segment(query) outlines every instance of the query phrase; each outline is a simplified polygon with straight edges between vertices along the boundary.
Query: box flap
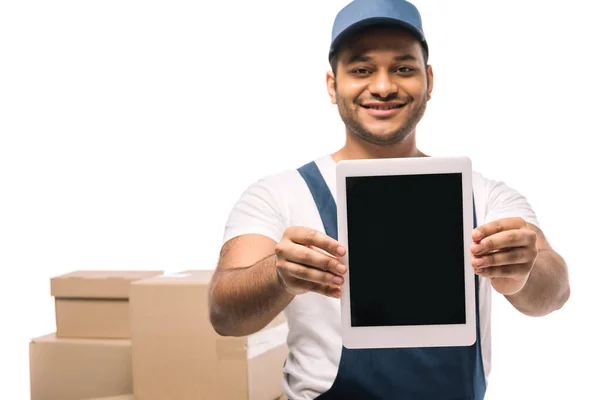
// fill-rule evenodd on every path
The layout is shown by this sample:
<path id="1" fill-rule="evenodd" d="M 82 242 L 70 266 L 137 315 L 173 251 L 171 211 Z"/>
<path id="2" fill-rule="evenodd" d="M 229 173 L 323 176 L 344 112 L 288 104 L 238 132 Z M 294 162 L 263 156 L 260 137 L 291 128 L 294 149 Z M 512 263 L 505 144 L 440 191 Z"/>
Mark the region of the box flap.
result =
<path id="1" fill-rule="evenodd" d="M 80 270 L 51 278 L 51 295 L 57 298 L 92 298 L 115 299 L 128 299 L 129 295 L 130 285 L 132 282 L 153 277 L 162 274 L 164 271 L 128 271 L 106 270 Z"/>
<path id="2" fill-rule="evenodd" d="M 189 270 L 171 274 L 163 274 L 134 282 L 134 284 L 139 285 L 187 285 L 191 284 L 204 286 L 209 284 L 214 272 L 213 270 Z"/>
<path id="3" fill-rule="evenodd" d="M 41 344 L 55 344 L 59 343 L 68 344 L 79 344 L 89 346 L 131 346 L 131 339 L 107 339 L 85 338 L 57 338 L 56 332 L 33 338 L 30 340 L 30 344 L 34 345 Z"/>

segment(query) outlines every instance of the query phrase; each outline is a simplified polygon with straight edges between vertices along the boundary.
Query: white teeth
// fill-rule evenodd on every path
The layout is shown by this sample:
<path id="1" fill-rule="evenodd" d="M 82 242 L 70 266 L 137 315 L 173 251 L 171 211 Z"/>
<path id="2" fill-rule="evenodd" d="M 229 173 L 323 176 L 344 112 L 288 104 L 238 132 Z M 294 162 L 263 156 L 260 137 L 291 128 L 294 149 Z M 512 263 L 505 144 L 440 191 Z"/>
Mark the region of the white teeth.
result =
<path id="1" fill-rule="evenodd" d="M 393 106 L 370 106 L 369 108 L 380 110 L 388 110 L 392 109 L 399 108 L 402 106 L 400 105 L 395 105 Z"/>

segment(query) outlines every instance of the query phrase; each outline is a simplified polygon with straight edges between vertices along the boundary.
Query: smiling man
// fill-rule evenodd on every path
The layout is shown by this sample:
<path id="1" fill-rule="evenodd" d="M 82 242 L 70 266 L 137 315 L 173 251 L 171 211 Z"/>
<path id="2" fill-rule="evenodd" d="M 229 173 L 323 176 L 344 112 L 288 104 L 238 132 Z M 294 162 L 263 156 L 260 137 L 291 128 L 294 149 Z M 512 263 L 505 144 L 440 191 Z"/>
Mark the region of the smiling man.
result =
<path id="1" fill-rule="evenodd" d="M 474 171 L 472 179 L 477 225 L 472 231 L 472 264 L 476 280 L 479 307 L 476 311 L 478 323 L 477 341 L 473 346 L 456 348 L 390 349 L 350 350 L 342 347 L 339 295 L 348 268 L 339 261 L 346 251 L 338 242 L 335 232 L 335 165 L 339 160 L 406 157 L 427 157 L 416 146 L 416 127 L 424 114 L 433 89 L 433 71 L 428 62 L 428 46 L 422 29 L 420 13 L 412 4 L 401 0 L 355 0 L 340 11 L 334 23 L 329 57 L 332 69 L 327 75 L 327 90 L 345 125 L 346 142 L 342 148 L 308 163 L 297 170 L 284 171 L 258 180 L 244 192 L 234 207 L 227 222 L 220 260 L 211 283 L 209 302 L 211 322 L 220 335 L 239 336 L 258 332 L 283 310 L 289 322 L 289 355 L 284 368 L 283 389 L 290 399 L 326 399 L 483 400 L 491 366 L 490 301 L 493 290 L 503 295 L 518 311 L 530 316 L 543 316 L 563 307 L 570 294 L 567 269 L 563 260 L 550 246 L 541 230 L 535 214 L 524 196 L 500 181 L 491 180 Z"/>
<path id="2" fill-rule="evenodd" d="M 369 144 L 372 149 L 387 150 L 407 139 L 413 141 L 411 146 L 407 141 L 404 147 L 417 152 L 406 156 L 422 155 L 416 148 L 413 134 L 417 124 L 424 114 L 433 86 L 433 76 L 431 68 L 427 66 L 427 52 L 426 43 L 415 40 L 414 33 L 395 26 L 375 25 L 358 31 L 351 30 L 345 34 L 349 36 L 340 48 L 332 47 L 330 58 L 332 70 L 327 76 L 328 89 L 333 103 L 338 104 L 339 112 L 350 136 L 346 148 L 354 141 L 359 142 L 359 152 L 361 143 Z M 380 73 L 383 67 L 385 73 Z M 337 85 L 341 81 L 344 85 Z"/>

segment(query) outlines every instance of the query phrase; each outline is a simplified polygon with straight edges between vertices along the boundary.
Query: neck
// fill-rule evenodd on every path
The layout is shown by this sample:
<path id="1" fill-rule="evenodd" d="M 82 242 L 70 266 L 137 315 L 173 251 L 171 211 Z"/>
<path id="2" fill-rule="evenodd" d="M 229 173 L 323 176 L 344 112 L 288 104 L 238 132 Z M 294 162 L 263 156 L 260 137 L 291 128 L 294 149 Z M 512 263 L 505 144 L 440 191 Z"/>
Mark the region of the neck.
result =
<path id="1" fill-rule="evenodd" d="M 352 136 L 351 134 L 347 134 L 346 144 L 340 149 L 331 155 L 336 162 L 343 160 L 364 159 L 393 158 L 428 157 L 418 149 L 416 145 L 416 141 L 414 132 L 397 144 L 389 145 L 377 145 L 365 142 Z"/>

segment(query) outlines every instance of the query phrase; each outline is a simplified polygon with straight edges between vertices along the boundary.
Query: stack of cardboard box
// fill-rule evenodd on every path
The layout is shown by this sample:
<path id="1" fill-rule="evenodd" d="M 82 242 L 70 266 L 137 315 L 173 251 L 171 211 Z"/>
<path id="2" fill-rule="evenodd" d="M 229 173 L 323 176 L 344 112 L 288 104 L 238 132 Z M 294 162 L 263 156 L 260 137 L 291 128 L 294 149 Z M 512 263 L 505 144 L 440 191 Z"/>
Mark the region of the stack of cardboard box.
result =
<path id="1" fill-rule="evenodd" d="M 129 307 L 130 284 L 134 281 L 159 275 L 163 271 L 77 271 L 52 278 L 50 284 L 55 306 L 56 332 L 51 334 L 33 339 L 30 343 L 30 366 L 31 400 L 80 400 L 133 393 L 132 378 L 132 346 Z"/>
<path id="2" fill-rule="evenodd" d="M 31 400 L 274 400 L 281 396 L 281 380 L 287 352 L 286 340 L 288 327 L 284 317 L 280 316 L 259 332 L 250 336 L 234 338 L 218 336 L 210 324 L 207 304 L 209 283 L 213 271 L 185 271 L 179 274 L 165 275 L 160 271 L 78 271 L 51 279 L 51 295 L 55 297 L 56 320 L 56 333 L 32 339 L 30 347 Z"/>

